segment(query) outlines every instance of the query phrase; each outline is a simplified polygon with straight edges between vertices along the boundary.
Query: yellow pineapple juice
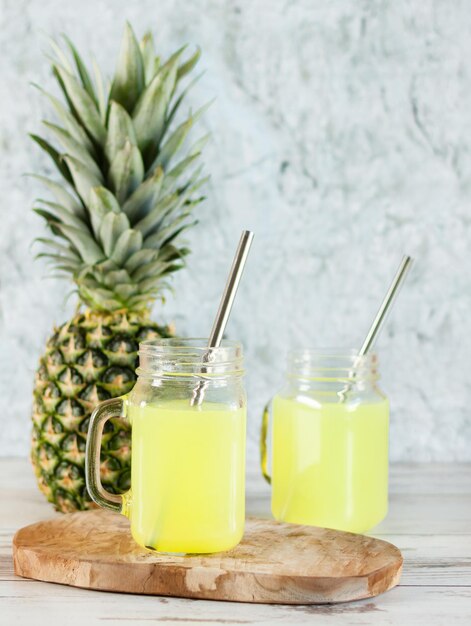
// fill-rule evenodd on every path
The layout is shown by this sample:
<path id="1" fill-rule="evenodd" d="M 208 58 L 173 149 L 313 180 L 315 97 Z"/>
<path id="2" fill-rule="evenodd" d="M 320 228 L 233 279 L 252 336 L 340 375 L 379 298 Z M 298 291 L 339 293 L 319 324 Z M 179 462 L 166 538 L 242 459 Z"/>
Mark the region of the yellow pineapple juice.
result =
<path id="1" fill-rule="evenodd" d="M 142 546 L 165 552 L 180 553 L 208 553 L 227 550 L 237 545 L 243 534 L 245 510 L 245 444 L 246 408 L 232 409 L 227 405 L 204 402 L 199 406 L 191 406 L 188 399 L 129 406 L 129 415 L 132 424 L 131 529 L 134 540 Z"/>
<path id="2" fill-rule="evenodd" d="M 365 532 L 384 518 L 387 512 L 388 484 L 388 441 L 389 407 L 387 399 L 378 396 L 377 401 L 357 403 L 339 402 L 319 402 L 312 396 L 284 397 L 278 394 L 273 401 L 272 511 L 275 518 L 283 521 L 328 527 L 355 532 Z"/>

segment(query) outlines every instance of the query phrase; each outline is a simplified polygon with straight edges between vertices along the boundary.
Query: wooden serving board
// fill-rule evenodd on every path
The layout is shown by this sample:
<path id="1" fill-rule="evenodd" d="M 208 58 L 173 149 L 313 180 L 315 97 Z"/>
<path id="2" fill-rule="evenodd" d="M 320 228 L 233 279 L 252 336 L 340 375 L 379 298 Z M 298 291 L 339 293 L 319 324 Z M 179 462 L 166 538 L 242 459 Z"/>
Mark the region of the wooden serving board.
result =
<path id="1" fill-rule="evenodd" d="M 382 540 L 328 529 L 288 524 L 262 519 L 248 519 L 244 539 L 231 551 L 209 555 L 175 556 L 150 552 L 139 547 L 131 537 L 128 520 L 120 515 L 100 510 L 65 515 L 20 529 L 13 538 L 14 573 L 24 577 L 98 590 L 132 593 L 247 602 L 299 604 L 309 604 L 342 602 L 375 596 L 395 586 L 399 580 L 403 559 L 398 548 Z"/>

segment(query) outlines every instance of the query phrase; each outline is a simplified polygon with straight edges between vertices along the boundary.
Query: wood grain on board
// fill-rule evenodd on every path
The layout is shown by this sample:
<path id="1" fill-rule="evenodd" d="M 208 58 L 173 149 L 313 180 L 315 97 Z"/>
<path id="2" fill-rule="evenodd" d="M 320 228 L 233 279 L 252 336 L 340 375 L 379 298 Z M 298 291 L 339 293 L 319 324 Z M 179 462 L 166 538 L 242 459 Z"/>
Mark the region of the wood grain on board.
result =
<path id="1" fill-rule="evenodd" d="M 209 555 L 180 556 L 154 553 L 140 548 L 131 538 L 128 520 L 117 514 L 100 510 L 65 515 L 30 525 L 18 531 L 13 540 L 14 572 L 23 577 L 92 589 L 120 592 L 261 603 L 314 604 L 342 602 L 375 596 L 398 584 L 402 566 L 402 557 L 398 548 L 382 540 L 328 529 L 280 523 L 272 520 L 248 518 L 243 541 L 231 551 Z"/>

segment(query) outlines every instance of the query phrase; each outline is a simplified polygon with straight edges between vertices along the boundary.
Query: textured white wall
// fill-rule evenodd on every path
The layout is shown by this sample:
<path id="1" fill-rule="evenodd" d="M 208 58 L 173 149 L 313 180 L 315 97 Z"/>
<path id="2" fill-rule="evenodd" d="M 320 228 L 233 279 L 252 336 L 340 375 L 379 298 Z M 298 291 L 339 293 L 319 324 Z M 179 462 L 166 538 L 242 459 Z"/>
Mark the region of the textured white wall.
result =
<path id="1" fill-rule="evenodd" d="M 254 248 L 230 324 L 229 335 L 242 340 L 246 348 L 247 381 L 250 403 L 249 462 L 256 464 L 259 415 L 264 401 L 280 386 L 286 350 L 292 344 L 358 346 L 404 250 L 418 260 L 379 344 L 384 387 L 392 401 L 391 451 L 393 460 L 469 460 L 471 456 L 471 384 L 467 369 L 471 355 L 471 280 L 469 256 L 471 249 L 471 14 L 469 2 L 439 0 L 374 2 L 293 0 L 242 1 L 194 0 L 99 0 L 63 1 L 1 0 L 0 137 L 1 170 L 0 285 L 0 454 L 26 454 L 28 447 L 31 385 L 36 362 L 53 323 L 65 320 L 72 310 L 72 302 L 64 304 L 64 283 L 44 279 L 45 267 L 32 261 L 31 240 L 43 232 L 42 222 L 29 209 L 40 188 L 21 173 L 45 170 L 50 166 L 26 136 L 26 131 L 37 130 L 45 107 L 28 82 L 52 83 L 42 50 L 47 47 L 43 34 L 67 33 L 85 54 L 93 51 L 103 68 L 112 71 L 125 17 L 139 33 L 151 27 L 164 54 L 187 42 L 201 44 L 206 75 L 190 99 L 194 107 L 215 95 L 217 100 L 202 124 L 214 133 L 205 160 L 212 177 L 206 202 L 199 212 L 200 224 L 190 235 L 193 251 L 188 270 L 175 277 L 176 296 L 153 312 L 156 320 L 175 321 L 181 333 L 196 336 L 207 335 L 240 229 L 250 226 L 256 233 Z"/>

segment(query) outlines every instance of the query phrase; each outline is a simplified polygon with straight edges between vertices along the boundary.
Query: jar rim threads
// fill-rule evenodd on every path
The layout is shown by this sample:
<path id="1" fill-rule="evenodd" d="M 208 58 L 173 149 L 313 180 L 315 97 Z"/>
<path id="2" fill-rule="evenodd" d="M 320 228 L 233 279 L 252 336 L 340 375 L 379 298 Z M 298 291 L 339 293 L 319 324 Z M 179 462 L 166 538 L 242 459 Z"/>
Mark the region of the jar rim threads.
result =
<path id="1" fill-rule="evenodd" d="M 371 352 L 358 357 L 358 350 L 353 348 L 304 348 L 290 350 L 288 354 L 288 376 L 307 380 L 348 382 L 354 377 L 356 381 L 375 382 L 380 378 L 378 369 L 379 361 L 376 352 Z"/>
<path id="2" fill-rule="evenodd" d="M 206 338 L 161 338 L 144 341 L 139 346 L 139 366 L 136 373 L 142 377 L 160 375 L 201 376 L 202 362 L 206 363 L 204 377 L 239 376 L 243 375 L 243 351 L 241 343 L 237 341 L 223 340 L 220 346 L 208 348 Z"/>

